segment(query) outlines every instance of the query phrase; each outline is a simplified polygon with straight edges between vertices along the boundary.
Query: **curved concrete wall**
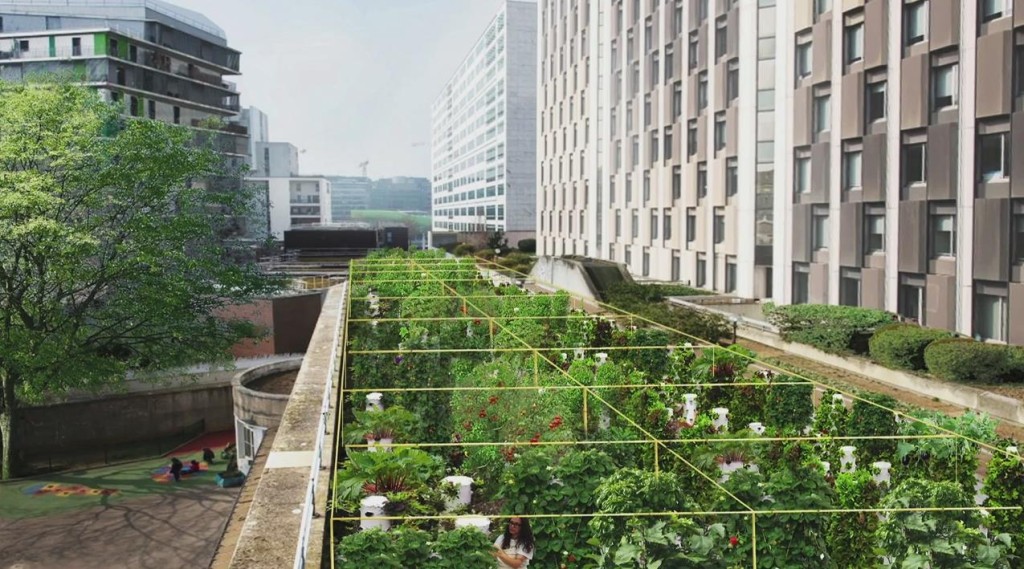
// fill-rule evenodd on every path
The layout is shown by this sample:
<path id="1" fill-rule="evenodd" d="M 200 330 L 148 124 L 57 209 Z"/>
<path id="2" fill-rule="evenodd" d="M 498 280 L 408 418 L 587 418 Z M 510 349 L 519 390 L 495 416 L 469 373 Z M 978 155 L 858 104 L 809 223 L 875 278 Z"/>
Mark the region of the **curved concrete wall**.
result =
<path id="1" fill-rule="evenodd" d="M 233 405 L 235 417 L 249 424 L 261 427 L 276 428 L 280 423 L 281 417 L 291 395 L 264 393 L 245 387 L 257 379 L 286 372 L 298 370 L 302 364 L 303 358 L 299 357 L 255 367 L 237 374 L 232 382 L 233 390 Z"/>

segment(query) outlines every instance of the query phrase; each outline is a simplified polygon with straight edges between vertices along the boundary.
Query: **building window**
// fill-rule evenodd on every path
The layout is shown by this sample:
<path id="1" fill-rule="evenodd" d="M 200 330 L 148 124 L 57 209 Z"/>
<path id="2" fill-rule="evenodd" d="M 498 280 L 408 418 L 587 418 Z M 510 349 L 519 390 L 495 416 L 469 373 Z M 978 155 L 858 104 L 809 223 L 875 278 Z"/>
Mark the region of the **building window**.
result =
<path id="1" fill-rule="evenodd" d="M 706 197 L 708 188 L 707 187 L 707 167 L 705 162 L 698 163 L 697 176 L 697 194 L 699 199 Z"/>
<path id="2" fill-rule="evenodd" d="M 854 269 L 842 268 L 840 272 L 840 287 L 839 304 L 847 306 L 860 306 L 861 302 L 861 274 L 859 269 Z"/>
<path id="3" fill-rule="evenodd" d="M 708 77 L 706 71 L 702 71 L 698 76 L 698 84 L 697 93 L 698 111 L 702 111 L 707 107 L 708 101 Z"/>
<path id="4" fill-rule="evenodd" d="M 812 250 L 829 249 L 830 232 L 829 213 L 827 207 L 814 207 L 812 211 Z"/>
<path id="5" fill-rule="evenodd" d="M 721 208 L 715 208 L 714 213 L 714 221 L 713 232 L 714 242 L 716 245 L 721 244 L 725 241 L 725 215 Z"/>
<path id="6" fill-rule="evenodd" d="M 645 45 L 645 51 L 650 52 L 653 46 L 653 18 L 649 16 L 645 21 L 645 39 L 644 37 Z"/>
<path id="7" fill-rule="evenodd" d="M 645 170 L 643 174 L 643 181 L 642 194 L 644 203 L 650 201 L 651 197 L 651 174 L 650 170 Z"/>
<path id="8" fill-rule="evenodd" d="M 937 111 L 951 107 L 955 107 L 958 103 L 958 84 L 957 80 L 958 72 L 958 64 L 952 64 L 944 65 L 934 67 L 932 71 L 932 105 L 933 111 Z"/>
<path id="9" fill-rule="evenodd" d="M 801 304 L 809 302 L 809 265 L 801 263 L 793 263 L 793 281 L 792 304 Z"/>
<path id="10" fill-rule="evenodd" d="M 737 160 L 734 156 L 733 158 L 728 158 L 726 162 L 726 174 L 725 178 L 726 186 L 726 195 L 731 197 L 736 195 L 738 192 L 738 164 Z"/>
<path id="11" fill-rule="evenodd" d="M 635 134 L 632 138 L 632 165 L 634 168 L 638 166 L 640 158 L 639 136 Z"/>
<path id="12" fill-rule="evenodd" d="M 855 63 L 864 59 L 864 22 L 848 25 L 843 32 L 845 41 L 843 42 L 846 52 L 846 64 Z"/>
<path id="13" fill-rule="evenodd" d="M 627 205 L 631 203 L 633 195 L 632 173 L 627 173 L 625 176 L 625 201 Z"/>
<path id="14" fill-rule="evenodd" d="M 173 106 L 173 120 L 174 124 L 180 124 L 181 118 L 181 108 L 177 106 Z"/>
<path id="15" fill-rule="evenodd" d="M 672 237 L 672 223 L 671 210 L 668 208 L 664 208 L 662 217 L 663 223 L 662 239 L 666 240 L 670 240 Z"/>
<path id="16" fill-rule="evenodd" d="M 658 131 L 653 129 L 650 133 L 650 146 L 649 144 L 650 159 L 652 163 L 657 161 L 659 158 L 659 150 Z"/>
<path id="17" fill-rule="evenodd" d="M 727 50 L 728 40 L 728 36 L 727 19 L 723 16 L 716 20 L 715 53 L 716 59 L 724 56 Z"/>
<path id="18" fill-rule="evenodd" d="M 1009 4 L 1010 0 L 979 0 L 979 19 L 984 23 L 997 19 L 1009 14 Z"/>
<path id="19" fill-rule="evenodd" d="M 667 161 L 673 157 L 673 144 L 672 127 L 670 126 L 664 128 L 663 139 L 663 144 L 664 148 L 663 153 L 663 159 Z"/>
<path id="20" fill-rule="evenodd" d="M 689 248 L 691 244 L 696 241 L 697 229 L 697 221 L 695 208 L 687 208 L 686 217 L 686 239 L 687 247 Z"/>
<path id="21" fill-rule="evenodd" d="M 928 21 L 928 4 L 927 0 L 923 0 L 914 3 L 908 4 L 904 7 L 904 33 L 905 43 L 908 47 L 926 40 Z"/>
<path id="22" fill-rule="evenodd" d="M 695 31 L 690 34 L 689 38 L 688 61 L 688 67 L 690 72 L 694 71 L 698 66 L 699 38 L 698 32 Z"/>
<path id="23" fill-rule="evenodd" d="M 737 286 L 737 267 L 735 257 L 731 256 L 726 256 L 725 277 L 725 293 L 735 293 Z"/>
<path id="24" fill-rule="evenodd" d="M 647 94 L 644 98 L 643 113 L 643 122 L 645 128 L 650 126 L 652 118 L 652 107 L 651 94 Z"/>
<path id="25" fill-rule="evenodd" d="M 975 294 L 974 334 L 977 340 L 1007 342 L 1008 322 L 1008 305 L 1005 285 L 992 285 L 976 283 Z"/>
<path id="26" fill-rule="evenodd" d="M 868 255 L 878 252 L 884 252 L 885 216 L 884 207 L 875 206 L 866 208 L 864 215 L 864 252 Z"/>
<path id="27" fill-rule="evenodd" d="M 1012 219 L 1013 243 L 1013 251 L 1012 253 L 1015 264 L 1024 264 L 1024 201 L 1019 200 L 1014 202 L 1013 207 Z"/>
<path id="28" fill-rule="evenodd" d="M 867 84 L 866 103 L 867 107 L 865 117 L 868 123 L 884 120 L 886 115 L 886 81 Z"/>
<path id="29" fill-rule="evenodd" d="M 615 210 L 615 234 L 616 238 L 621 238 L 622 234 L 622 227 L 621 210 Z"/>
<path id="30" fill-rule="evenodd" d="M 688 158 L 697 154 L 698 135 L 697 122 L 695 118 L 688 121 L 687 134 L 687 152 Z"/>
<path id="31" fill-rule="evenodd" d="M 714 122 L 714 147 L 716 153 L 724 149 L 726 144 L 726 117 L 724 112 L 715 113 Z"/>
<path id="32" fill-rule="evenodd" d="M 856 191 L 861 189 L 862 185 L 862 150 L 851 150 L 844 152 L 843 159 L 843 188 L 847 191 Z"/>
<path id="33" fill-rule="evenodd" d="M 665 65 L 664 78 L 666 82 L 670 80 L 674 77 L 674 49 L 672 44 L 667 44 L 664 51 L 665 56 L 664 67 Z"/>
<path id="34" fill-rule="evenodd" d="M 681 277 L 681 261 L 680 256 L 678 252 L 672 252 L 671 271 L 671 280 L 675 282 L 679 281 Z"/>
<path id="35" fill-rule="evenodd" d="M 82 43 L 81 38 L 75 36 L 72 40 L 72 56 L 82 56 Z"/>
<path id="36" fill-rule="evenodd" d="M 626 102 L 625 112 L 626 116 L 626 129 L 627 133 L 632 132 L 634 128 L 634 110 L 633 101 L 631 100 Z"/>
<path id="37" fill-rule="evenodd" d="M 698 254 L 696 264 L 696 271 L 695 283 L 697 287 L 704 287 L 707 281 L 706 260 L 705 256 L 702 254 Z"/>
<path id="38" fill-rule="evenodd" d="M 923 323 L 923 319 L 925 304 L 925 281 L 923 277 L 901 275 L 898 293 L 898 313 L 906 319 L 914 321 L 918 323 Z"/>
<path id="39" fill-rule="evenodd" d="M 130 96 L 129 102 L 130 106 L 130 114 L 133 116 L 141 116 L 141 107 L 140 100 L 134 96 Z"/>
<path id="40" fill-rule="evenodd" d="M 650 215 L 650 239 L 653 241 L 658 239 L 658 231 L 659 227 L 657 211 L 655 210 L 651 210 Z"/>
<path id="41" fill-rule="evenodd" d="M 1010 156 L 1010 143 L 1008 133 L 1001 133 L 980 135 L 978 145 L 978 163 L 980 180 L 984 182 L 1009 178 Z"/>
<path id="42" fill-rule="evenodd" d="M 812 71 L 812 58 L 811 43 L 809 40 L 805 42 L 797 44 L 795 50 L 795 64 L 797 80 L 801 79 L 810 75 Z"/>
<path id="43" fill-rule="evenodd" d="M 624 262 L 627 267 L 631 266 L 632 259 L 631 254 L 631 247 L 627 244 L 624 248 Z"/>
<path id="44" fill-rule="evenodd" d="M 147 110 L 148 118 L 152 119 L 156 119 L 156 102 L 150 99 L 147 103 Z"/>
<path id="45" fill-rule="evenodd" d="M 832 0 L 814 0 L 814 16 L 817 17 L 823 14 L 831 9 Z"/>
<path id="46" fill-rule="evenodd" d="M 651 72 L 650 83 L 652 87 L 660 82 L 660 77 L 661 63 L 660 59 L 659 52 L 655 51 L 652 55 L 652 60 L 650 68 Z"/>
<path id="47" fill-rule="evenodd" d="M 633 209 L 631 212 L 631 235 L 633 239 L 639 238 L 639 218 L 637 210 Z"/>
<path id="48" fill-rule="evenodd" d="M 923 143 L 914 143 L 910 144 L 905 144 L 903 150 L 903 183 L 904 187 L 920 184 L 924 184 L 926 180 L 926 145 Z"/>
<path id="49" fill-rule="evenodd" d="M 813 115 L 813 123 L 814 132 L 819 134 L 830 130 L 830 94 L 824 94 L 814 98 Z"/>
<path id="50" fill-rule="evenodd" d="M 810 192 L 811 180 L 811 159 L 809 150 L 803 149 L 797 149 L 794 161 L 794 192 L 797 194 L 806 194 Z"/>
<path id="51" fill-rule="evenodd" d="M 934 259 L 941 257 L 954 257 L 956 244 L 956 228 L 955 205 L 931 205 L 929 220 L 929 241 L 930 257 Z"/>
<path id="52" fill-rule="evenodd" d="M 728 63 L 726 82 L 726 89 L 727 101 L 731 103 L 731 102 L 739 98 L 739 64 L 737 60 L 733 60 Z"/>
<path id="53" fill-rule="evenodd" d="M 18 40 L 18 51 L 22 53 L 26 53 L 30 51 L 30 44 L 29 40 Z M 112 53 L 116 53 L 116 51 Z"/>
<path id="54" fill-rule="evenodd" d="M 674 83 L 673 90 L 672 109 L 674 120 L 678 121 L 682 114 L 683 101 L 682 94 L 682 81 L 678 81 Z"/>
<path id="55" fill-rule="evenodd" d="M 646 277 L 650 275 L 650 254 L 648 248 L 644 246 L 642 256 L 642 275 Z"/>

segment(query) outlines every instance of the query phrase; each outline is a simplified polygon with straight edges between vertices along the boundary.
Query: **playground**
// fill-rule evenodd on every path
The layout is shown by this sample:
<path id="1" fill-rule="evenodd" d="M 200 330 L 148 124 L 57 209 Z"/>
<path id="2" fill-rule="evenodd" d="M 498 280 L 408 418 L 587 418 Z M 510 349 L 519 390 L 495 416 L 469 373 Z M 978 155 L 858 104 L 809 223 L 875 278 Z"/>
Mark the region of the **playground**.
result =
<path id="1" fill-rule="evenodd" d="M 233 432 L 206 434 L 160 457 L 101 468 L 52 474 L 0 484 L 0 569 L 30 569 L 65 566 L 78 568 L 207 566 L 211 560 L 239 489 L 223 489 L 215 484 L 215 475 L 227 466 L 220 453 L 233 439 Z M 178 458 L 185 466 L 180 481 L 175 482 L 170 472 L 170 457 Z M 203 448 L 213 449 L 216 457 L 212 465 L 203 462 Z M 199 469 L 192 473 L 192 460 L 200 464 Z"/>

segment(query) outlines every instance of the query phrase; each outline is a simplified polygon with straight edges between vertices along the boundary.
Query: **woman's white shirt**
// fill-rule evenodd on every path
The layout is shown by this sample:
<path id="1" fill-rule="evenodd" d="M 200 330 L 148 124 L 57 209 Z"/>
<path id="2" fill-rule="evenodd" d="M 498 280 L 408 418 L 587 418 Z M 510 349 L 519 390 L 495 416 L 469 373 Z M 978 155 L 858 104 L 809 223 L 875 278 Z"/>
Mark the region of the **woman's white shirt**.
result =
<path id="1" fill-rule="evenodd" d="M 518 555 L 524 557 L 527 561 L 520 566 L 523 569 L 528 567 L 529 563 L 533 556 L 533 551 L 526 551 L 521 545 L 520 546 L 515 538 L 510 538 L 509 547 L 503 549 L 504 553 L 510 556 Z M 511 569 L 511 567 L 498 558 L 498 565 L 499 569 Z M 501 549 L 503 538 L 503 536 L 499 535 L 494 544 L 497 548 Z"/>

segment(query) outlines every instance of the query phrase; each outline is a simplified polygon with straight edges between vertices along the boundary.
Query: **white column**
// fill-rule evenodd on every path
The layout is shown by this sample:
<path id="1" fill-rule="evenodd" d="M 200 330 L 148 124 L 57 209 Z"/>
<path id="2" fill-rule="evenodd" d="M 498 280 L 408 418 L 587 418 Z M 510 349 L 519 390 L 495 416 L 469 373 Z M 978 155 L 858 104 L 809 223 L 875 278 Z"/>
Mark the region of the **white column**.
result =
<path id="1" fill-rule="evenodd" d="M 902 35 L 902 2 L 890 2 L 888 20 L 887 106 L 886 113 L 887 119 L 886 186 L 884 247 L 886 252 L 885 260 L 883 308 L 892 312 L 898 311 L 899 270 L 898 265 L 899 206 L 902 182 L 901 175 L 902 142 L 900 124 Z"/>
<path id="2" fill-rule="evenodd" d="M 730 34 L 738 34 L 740 95 L 735 103 L 738 107 L 737 149 L 738 169 L 738 193 L 735 200 L 736 205 L 735 226 L 731 229 L 736 238 L 737 295 L 753 299 L 755 288 L 755 250 L 756 228 L 755 205 L 757 109 L 757 41 L 748 41 L 747 38 L 757 38 L 758 6 L 757 0 L 743 0 L 740 5 L 739 20 L 739 30 L 729 30 Z"/>
<path id="3" fill-rule="evenodd" d="M 976 134 L 975 103 L 977 2 L 961 2 L 959 69 L 959 156 L 955 158 L 960 166 L 958 187 L 956 239 L 957 253 L 957 290 L 956 331 L 970 336 L 973 326 L 973 204 L 976 184 L 974 167 Z"/>
<path id="4" fill-rule="evenodd" d="M 775 153 L 774 200 L 773 291 L 774 300 L 789 304 L 792 299 L 792 259 L 793 237 L 792 233 L 793 163 L 791 150 L 793 137 L 792 109 L 794 104 L 793 75 L 795 44 L 793 17 L 794 2 L 778 2 L 776 10 L 776 49 L 775 68 L 776 72 L 775 89 L 776 94 L 775 117 L 776 130 Z"/>

